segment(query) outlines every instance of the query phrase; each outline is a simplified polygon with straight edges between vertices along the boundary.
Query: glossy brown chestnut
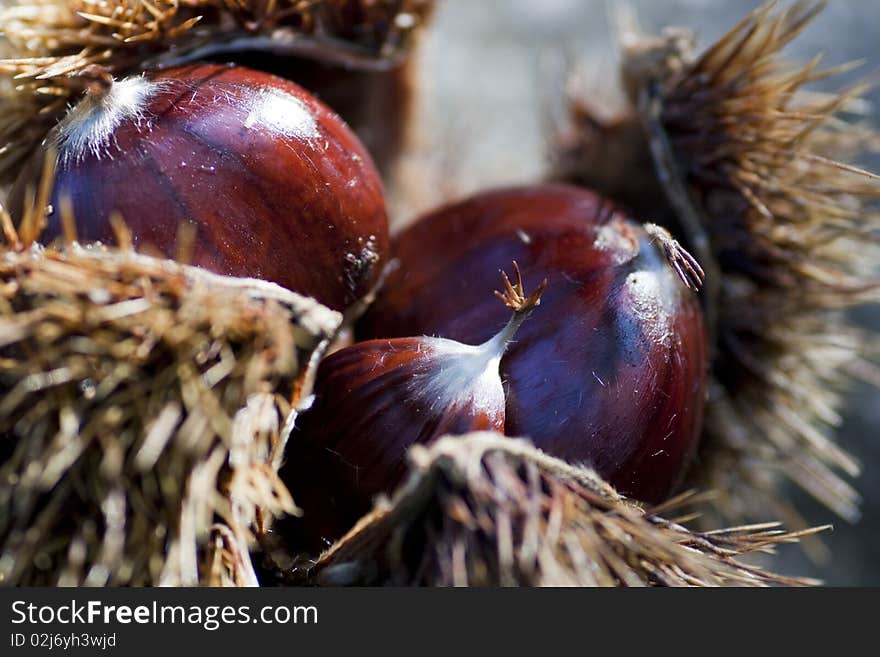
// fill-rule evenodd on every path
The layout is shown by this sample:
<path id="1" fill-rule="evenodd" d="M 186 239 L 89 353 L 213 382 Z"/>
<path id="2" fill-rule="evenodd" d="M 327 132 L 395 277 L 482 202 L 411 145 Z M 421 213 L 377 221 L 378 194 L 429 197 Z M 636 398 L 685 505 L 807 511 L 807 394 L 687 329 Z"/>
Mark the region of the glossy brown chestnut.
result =
<path id="1" fill-rule="evenodd" d="M 297 57 L 266 57 L 265 53 L 249 53 L 236 54 L 237 63 L 293 80 L 335 111 L 358 136 L 383 174 L 390 172 L 392 165 L 404 146 L 412 101 L 411 77 L 413 73 L 412 58 L 407 56 L 402 62 L 390 63 L 380 70 L 359 69 L 330 61 Z"/>
<path id="2" fill-rule="evenodd" d="M 706 339 L 697 298 L 676 274 L 656 238 L 593 192 L 560 184 L 495 190 L 440 209 L 422 218 L 396 238 L 391 249 L 401 264 L 362 323 L 362 336 L 375 338 L 420 334 L 437 335 L 472 344 L 487 339 L 504 319 L 502 311 L 485 300 L 491 292 L 495 262 L 518 260 L 527 284 L 546 278 L 550 283 L 542 301 L 541 320 L 525 324 L 501 365 L 507 387 L 506 434 L 530 437 L 542 450 L 570 461 L 590 464 L 624 493 L 649 502 L 661 501 L 674 489 L 693 454 L 700 431 L 707 363 Z"/>
<path id="3" fill-rule="evenodd" d="M 60 199 L 70 197 L 79 241 L 114 243 L 110 214 L 121 213 L 137 246 L 149 245 L 173 258 L 180 226 L 189 222 L 196 228 L 191 263 L 226 275 L 259 277 L 311 296 L 339 311 L 348 307 L 374 286 L 388 252 L 387 218 L 380 178 L 362 144 L 336 114 L 295 84 L 268 74 L 226 65 L 192 65 L 124 79 L 92 90 L 54 130 L 48 141 L 58 148 L 58 165 L 48 225 L 42 239 L 48 241 L 61 236 Z M 9 199 L 12 210 L 21 215 L 27 188 L 32 188 L 43 156 L 39 153 L 17 182 Z"/>
<path id="4" fill-rule="evenodd" d="M 300 417 L 290 440 L 281 476 L 304 513 L 302 519 L 288 519 L 282 531 L 299 535 L 296 542 L 314 550 L 324 547 L 319 541 L 337 538 L 368 510 L 375 495 L 393 490 L 405 473 L 406 453 L 413 444 L 427 444 L 442 436 L 481 430 L 505 431 L 505 396 L 499 371 L 502 356 L 522 323 L 540 302 L 543 286 L 527 297 L 515 262 L 516 285 L 504 275 L 505 293 L 496 293 L 514 313 L 505 326 L 485 342 L 475 347 L 444 338 L 410 337 L 362 342 L 337 351 L 322 362 L 316 375 L 314 406 Z"/>

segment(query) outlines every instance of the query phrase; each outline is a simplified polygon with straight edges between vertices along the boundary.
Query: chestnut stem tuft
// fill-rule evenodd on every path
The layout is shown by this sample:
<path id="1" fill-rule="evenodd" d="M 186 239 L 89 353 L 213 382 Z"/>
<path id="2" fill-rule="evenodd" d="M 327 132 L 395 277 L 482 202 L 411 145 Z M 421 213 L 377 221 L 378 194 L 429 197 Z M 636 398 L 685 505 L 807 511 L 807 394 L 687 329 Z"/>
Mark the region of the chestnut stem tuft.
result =
<path id="1" fill-rule="evenodd" d="M 106 67 L 97 64 L 93 64 L 84 68 L 76 75 L 84 81 L 86 95 L 94 97 L 103 97 L 108 94 L 114 82 L 112 75 Z"/>
<path id="2" fill-rule="evenodd" d="M 546 287 L 548 282 L 546 278 L 532 295 L 526 297 L 520 269 L 517 262 L 513 261 L 513 265 L 516 278 L 516 285 L 512 284 L 509 278 L 504 270 L 500 270 L 504 282 L 505 288 L 505 292 L 495 291 L 495 295 L 509 308 L 513 310 L 517 313 L 529 312 L 540 304 L 540 299 Z"/>
<path id="3" fill-rule="evenodd" d="M 695 258 L 664 228 L 652 223 L 644 225 L 645 231 L 658 241 L 670 265 L 685 285 L 685 286 L 694 291 L 698 291 L 702 285 L 705 277 L 705 272 Z"/>
<path id="4" fill-rule="evenodd" d="M 545 279 L 534 293 L 527 297 L 525 292 L 520 269 L 517 262 L 513 261 L 516 283 L 512 284 L 506 273 L 500 270 L 505 286 L 505 292 L 495 291 L 495 295 L 504 302 L 506 306 L 515 312 L 503 329 L 486 343 L 483 346 L 499 354 L 503 354 L 511 340 L 525 320 L 530 316 L 532 311 L 540 304 L 540 300 L 547 285 L 547 279 Z"/>

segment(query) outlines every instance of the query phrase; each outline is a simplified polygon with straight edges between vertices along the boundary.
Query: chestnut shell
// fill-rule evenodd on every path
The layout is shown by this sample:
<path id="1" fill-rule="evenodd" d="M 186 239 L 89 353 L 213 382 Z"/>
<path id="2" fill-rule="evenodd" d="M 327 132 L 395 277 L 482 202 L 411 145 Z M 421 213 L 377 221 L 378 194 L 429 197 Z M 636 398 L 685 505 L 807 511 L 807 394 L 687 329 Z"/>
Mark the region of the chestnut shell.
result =
<path id="1" fill-rule="evenodd" d="M 381 180 L 372 160 L 356 136 L 335 113 L 293 82 L 242 67 L 199 64 L 153 72 L 146 77 L 154 84 L 140 109 L 123 117 L 101 148 L 78 148 L 62 138 L 73 113 L 50 136 L 60 144 L 57 172 L 51 204 L 57 211 L 62 195 L 71 197 L 79 242 L 116 242 L 108 217 L 115 211 L 122 215 L 137 247 L 150 245 L 168 257 L 174 257 L 179 226 L 187 221 L 195 225 L 196 234 L 191 263 L 222 274 L 263 278 L 310 296 L 339 311 L 363 297 L 376 282 L 388 251 L 388 226 Z M 14 214 L 20 215 L 26 186 L 33 184 L 44 154 L 39 153 L 17 182 L 9 200 Z M 41 240 L 47 243 L 63 234 L 59 212 L 53 212 Z"/>
<path id="2" fill-rule="evenodd" d="M 447 341 L 419 337 L 364 341 L 342 349 L 323 359 L 318 369 L 314 388 L 315 404 L 298 419 L 288 444 L 280 475 L 303 512 L 302 518 L 287 518 L 278 525 L 288 540 L 309 550 L 319 551 L 350 528 L 367 511 L 376 495 L 393 491 L 406 474 L 406 454 L 413 444 L 427 444 L 444 435 L 483 430 L 504 431 L 504 395 L 495 362 L 498 391 L 474 405 L 465 400 L 470 393 L 486 393 L 474 380 L 462 380 L 453 392 L 461 392 L 463 400 L 444 400 L 432 385 L 442 367 L 454 367 L 454 360 L 478 359 L 477 348 L 462 346 L 463 354 L 437 344 Z"/>
<path id="3" fill-rule="evenodd" d="M 543 185 L 490 191 L 439 209 L 423 217 L 393 240 L 392 252 L 401 263 L 360 325 L 362 338 L 431 334 L 475 345 L 489 338 L 506 320 L 506 311 L 491 297 L 499 263 L 517 260 L 528 288 L 548 278 L 540 314 L 522 327 L 501 364 L 502 376 L 507 385 L 506 434 L 529 437 L 542 450 L 569 461 L 591 465 L 623 493 L 648 502 L 663 501 L 679 481 L 695 451 L 701 426 L 707 366 L 707 342 L 697 297 L 679 280 L 647 232 L 600 196 L 588 190 L 561 185 Z"/>
<path id="4" fill-rule="evenodd" d="M 295 81 L 340 115 L 365 146 L 382 175 L 391 174 L 393 164 L 405 146 L 413 96 L 411 79 L 413 74 L 412 57 L 407 57 L 401 62 L 389 63 L 388 68 L 380 70 L 362 70 L 331 62 L 299 57 L 280 57 L 268 58 L 261 51 L 236 54 L 236 62 Z"/>

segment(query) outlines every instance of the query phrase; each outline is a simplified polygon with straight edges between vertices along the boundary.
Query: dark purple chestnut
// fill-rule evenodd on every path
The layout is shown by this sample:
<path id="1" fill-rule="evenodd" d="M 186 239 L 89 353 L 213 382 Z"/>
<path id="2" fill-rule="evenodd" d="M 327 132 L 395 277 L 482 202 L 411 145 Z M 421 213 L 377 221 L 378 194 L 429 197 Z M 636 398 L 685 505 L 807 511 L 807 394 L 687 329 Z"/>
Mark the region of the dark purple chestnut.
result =
<path id="1" fill-rule="evenodd" d="M 315 298 L 334 309 L 344 310 L 360 299 L 375 285 L 388 251 L 388 227 L 381 179 L 360 141 L 334 112 L 291 81 L 242 67 L 197 64 L 92 85 L 89 92 L 54 129 L 46 143 L 57 148 L 58 162 L 48 224 L 40 240 L 48 242 L 62 235 L 60 200 L 70 199 L 79 242 L 115 242 L 110 217 L 117 212 L 126 222 L 136 247 L 149 245 L 170 258 L 176 254 L 181 225 L 190 224 L 196 229 L 190 263 L 222 274 L 263 278 Z M 14 185 L 9 201 L 13 213 L 21 217 L 44 156 L 39 152 Z"/>
<path id="2" fill-rule="evenodd" d="M 561 185 L 542 185 L 490 191 L 442 208 L 423 217 L 393 240 L 392 252 L 401 262 L 361 324 L 362 336 L 376 339 L 428 333 L 471 344 L 487 340 L 504 320 L 503 312 L 488 302 L 496 262 L 518 260 L 527 283 L 547 278 L 550 284 L 542 300 L 541 320 L 525 324 L 502 363 L 502 374 L 508 388 L 505 433 L 529 438 L 544 451 L 572 462 L 589 464 L 623 493 L 651 503 L 665 499 L 680 480 L 695 450 L 700 432 L 707 368 L 707 341 L 697 297 L 688 289 L 699 268 L 663 229 L 639 226 L 592 191 Z"/>
<path id="3" fill-rule="evenodd" d="M 537 291 L 526 297 L 519 270 L 515 261 L 516 284 L 504 276 L 505 292 L 496 294 L 513 313 L 502 329 L 476 347 L 437 337 L 408 337 L 361 342 L 339 350 L 322 361 L 316 374 L 314 405 L 300 417 L 290 439 L 281 475 L 304 514 L 302 519 L 288 519 L 282 532 L 299 534 L 298 543 L 318 550 L 324 546 L 313 541 L 337 538 L 368 510 L 375 495 L 393 490 L 406 472 L 406 454 L 413 444 L 429 444 L 441 436 L 481 430 L 505 431 L 505 396 L 499 371 L 501 359 L 520 326 L 539 303 L 546 281 Z"/>

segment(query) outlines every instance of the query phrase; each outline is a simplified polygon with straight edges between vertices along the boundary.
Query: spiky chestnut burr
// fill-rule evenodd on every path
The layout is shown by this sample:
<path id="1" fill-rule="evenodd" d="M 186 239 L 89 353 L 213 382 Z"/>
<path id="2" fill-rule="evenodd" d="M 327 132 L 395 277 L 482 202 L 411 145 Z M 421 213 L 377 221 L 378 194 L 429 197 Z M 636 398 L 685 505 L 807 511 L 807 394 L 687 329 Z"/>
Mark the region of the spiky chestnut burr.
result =
<path id="1" fill-rule="evenodd" d="M 85 97 L 52 132 L 44 144 L 57 150 L 57 164 L 46 229 L 39 238 L 46 244 L 64 233 L 61 209 L 68 208 L 75 221 L 75 238 L 82 242 L 114 243 L 112 217 L 119 214 L 127 225 L 136 248 L 151 248 L 169 258 L 180 254 L 179 234 L 195 232 L 187 258 L 192 264 L 226 275 L 262 278 L 314 298 L 336 310 L 346 310 L 365 296 L 377 281 L 388 247 L 388 230 L 382 185 L 368 152 L 338 116 L 300 87 L 280 78 L 241 67 L 194 64 L 115 81 L 98 70 Z M 19 177 L 10 195 L 10 208 L 15 219 L 26 215 L 45 155 L 41 150 Z"/>
<path id="2" fill-rule="evenodd" d="M 415 446 L 410 452 L 411 475 L 388 502 L 378 506 L 307 568 L 288 570 L 286 583 L 339 586 L 715 586 L 818 585 L 817 580 L 779 575 L 739 559 L 740 555 L 774 552 L 776 547 L 825 530 L 826 526 L 789 534 L 772 522 L 699 533 L 687 527 L 682 508 L 702 504 L 705 497 L 686 492 L 656 508 L 646 510 L 621 497 L 589 468 L 572 465 L 541 452 L 525 441 L 485 432 L 441 439 L 429 446 Z"/>
<path id="3" fill-rule="evenodd" d="M 332 354 L 321 363 L 316 377 L 314 406 L 303 415 L 291 438 L 281 476 L 304 511 L 302 519 L 289 519 L 281 530 L 300 536 L 293 541 L 317 549 L 324 547 L 320 541 L 337 538 L 368 510 L 376 494 L 391 492 L 405 474 L 406 454 L 413 444 L 428 444 L 442 436 L 480 430 L 505 430 L 505 395 L 499 370 L 501 359 L 521 325 L 538 305 L 547 283 L 546 279 L 531 295 L 526 294 L 518 264 L 514 261 L 515 284 L 502 272 L 504 291 L 494 293 L 513 314 L 501 330 L 477 346 L 435 337 L 406 337 L 357 343 Z"/>
<path id="4" fill-rule="evenodd" d="M 266 282 L 222 277 L 197 268 L 115 249 L 77 248 L 4 250 L 0 258 L 3 310 L 0 314 L 0 580 L 6 586 L 132 586 L 257 585 L 248 549 L 274 516 L 297 511 L 277 473 L 287 434 L 284 427 L 297 391 L 307 394 L 313 364 L 339 327 L 342 317 L 311 300 Z"/>
<path id="5" fill-rule="evenodd" d="M 696 448 L 702 415 L 707 358 L 706 339 L 698 301 L 690 289 L 701 280 L 702 269 L 665 230 L 657 226 L 640 227 L 594 192 L 562 185 L 539 185 L 485 192 L 427 214 L 393 240 L 393 254 L 401 262 L 361 324 L 362 334 L 373 338 L 420 334 L 439 335 L 466 343 L 485 341 L 502 319 L 497 308 L 485 304 L 492 261 L 516 259 L 526 277 L 551 281 L 543 300 L 542 321 L 526 324 L 501 365 L 508 388 L 506 434 L 530 438 L 540 449 L 572 462 L 586 462 L 627 495 L 655 503 L 665 498 L 680 480 Z"/>

